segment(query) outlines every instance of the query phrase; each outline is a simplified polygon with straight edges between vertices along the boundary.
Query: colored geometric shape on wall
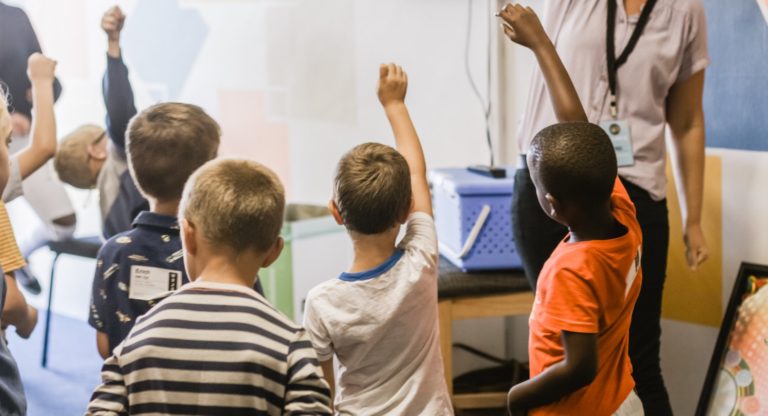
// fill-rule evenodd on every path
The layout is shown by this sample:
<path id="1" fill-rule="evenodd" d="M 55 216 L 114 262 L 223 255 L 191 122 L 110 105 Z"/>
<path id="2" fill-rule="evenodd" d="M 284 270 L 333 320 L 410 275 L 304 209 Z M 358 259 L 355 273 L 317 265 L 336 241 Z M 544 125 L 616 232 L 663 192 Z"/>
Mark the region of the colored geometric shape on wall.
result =
<path id="1" fill-rule="evenodd" d="M 219 120 L 222 130 L 222 141 L 219 154 L 226 157 L 241 157 L 250 158 L 266 165 L 278 175 L 289 195 L 291 178 L 289 129 L 286 124 L 274 122 L 268 119 L 265 102 L 265 96 L 262 92 L 233 90 L 222 90 L 219 94 Z"/>
<path id="2" fill-rule="evenodd" d="M 668 163 L 667 175 L 669 180 L 668 195 L 668 202 L 670 226 L 670 244 L 666 283 L 664 291 L 662 314 L 664 318 L 677 320 L 715 327 L 719 327 L 722 319 L 722 287 L 723 251 L 722 236 L 723 232 L 722 201 L 722 159 L 716 156 L 706 156 L 705 184 L 702 217 L 702 227 L 709 249 L 709 259 L 694 272 L 689 269 L 686 261 L 682 222 L 678 196 L 671 171 L 671 163 Z"/>
<path id="3" fill-rule="evenodd" d="M 759 7 L 755 0 L 704 0 L 708 22 L 708 33 L 709 51 L 712 63 L 707 71 L 704 95 L 707 135 L 707 146 L 714 147 L 768 151 L 768 141 L 765 133 L 768 129 L 768 119 L 765 115 L 768 107 L 768 75 L 768 27 Z"/>
<path id="4" fill-rule="evenodd" d="M 124 32 L 124 47 L 129 65 L 145 83 L 166 85 L 168 89 L 167 97 L 153 96 L 157 101 L 165 99 L 174 100 L 178 98 L 185 84 L 191 69 L 208 34 L 208 27 L 196 9 L 180 7 L 178 0 L 140 0 L 131 14 L 127 16 Z"/>

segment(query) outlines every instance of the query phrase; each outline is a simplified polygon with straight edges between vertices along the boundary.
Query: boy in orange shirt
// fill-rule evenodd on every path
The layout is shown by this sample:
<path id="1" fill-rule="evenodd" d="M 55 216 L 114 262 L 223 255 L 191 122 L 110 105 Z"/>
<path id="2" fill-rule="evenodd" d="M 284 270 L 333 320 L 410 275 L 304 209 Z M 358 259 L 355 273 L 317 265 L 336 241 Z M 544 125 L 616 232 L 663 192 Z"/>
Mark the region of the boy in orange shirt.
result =
<path id="1" fill-rule="evenodd" d="M 642 405 L 633 390 L 635 385 L 628 353 L 629 327 L 633 308 L 639 293 L 642 273 L 640 267 L 642 237 L 634 206 L 617 175 L 617 159 L 611 140 L 600 126 L 589 123 L 571 81 L 533 10 L 517 5 L 508 5 L 498 14 L 504 20 L 504 31 L 511 40 L 529 48 L 534 52 L 544 75 L 559 123 L 544 129 L 535 136 L 528 153 L 527 161 L 541 206 L 550 217 L 568 227 L 569 232 L 544 265 L 539 277 L 534 306 L 530 318 L 529 358 L 531 379 L 512 388 L 508 395 L 508 407 L 511 413 L 527 411 L 529 415 L 643 415 Z"/>

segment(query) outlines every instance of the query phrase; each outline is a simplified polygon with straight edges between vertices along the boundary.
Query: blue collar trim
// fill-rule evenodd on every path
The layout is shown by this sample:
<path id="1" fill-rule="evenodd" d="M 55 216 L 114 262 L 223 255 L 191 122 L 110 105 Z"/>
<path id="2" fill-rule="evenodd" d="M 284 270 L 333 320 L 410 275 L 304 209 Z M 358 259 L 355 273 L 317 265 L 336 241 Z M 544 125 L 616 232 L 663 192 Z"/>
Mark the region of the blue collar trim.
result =
<path id="1" fill-rule="evenodd" d="M 400 260 L 404 253 L 404 250 L 397 249 L 390 258 L 378 266 L 363 272 L 351 273 L 344 272 L 339 277 L 340 280 L 351 282 L 369 280 L 380 276 L 388 271 Z"/>

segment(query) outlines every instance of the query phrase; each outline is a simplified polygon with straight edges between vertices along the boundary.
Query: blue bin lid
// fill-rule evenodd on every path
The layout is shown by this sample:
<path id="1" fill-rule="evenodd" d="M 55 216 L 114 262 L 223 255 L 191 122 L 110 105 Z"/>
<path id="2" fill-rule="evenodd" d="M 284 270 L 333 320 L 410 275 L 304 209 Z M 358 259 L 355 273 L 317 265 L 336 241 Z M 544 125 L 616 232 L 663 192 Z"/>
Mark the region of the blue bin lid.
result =
<path id="1" fill-rule="evenodd" d="M 513 193 L 514 175 L 517 167 L 507 166 L 503 166 L 507 171 L 507 178 L 492 178 L 478 173 L 472 172 L 465 168 L 451 168 L 433 169 L 428 172 L 428 178 L 433 188 L 442 188 L 450 193 L 455 193 L 461 195 L 509 194 Z"/>

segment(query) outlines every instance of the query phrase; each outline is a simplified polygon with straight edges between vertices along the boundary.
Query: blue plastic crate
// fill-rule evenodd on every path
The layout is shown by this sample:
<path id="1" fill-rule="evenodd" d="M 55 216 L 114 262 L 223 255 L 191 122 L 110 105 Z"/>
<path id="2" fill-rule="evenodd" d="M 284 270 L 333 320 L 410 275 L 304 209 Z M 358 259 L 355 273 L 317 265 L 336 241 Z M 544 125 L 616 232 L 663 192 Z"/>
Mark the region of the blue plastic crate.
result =
<path id="1" fill-rule="evenodd" d="M 431 184 L 435 218 L 441 254 L 464 271 L 514 269 L 522 267 L 515 248 L 511 224 L 511 205 L 515 168 L 507 167 L 507 178 L 496 179 L 471 172 L 464 168 L 433 169 L 429 173 L 429 180 Z M 472 241 L 474 227 L 476 238 Z"/>

